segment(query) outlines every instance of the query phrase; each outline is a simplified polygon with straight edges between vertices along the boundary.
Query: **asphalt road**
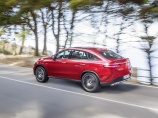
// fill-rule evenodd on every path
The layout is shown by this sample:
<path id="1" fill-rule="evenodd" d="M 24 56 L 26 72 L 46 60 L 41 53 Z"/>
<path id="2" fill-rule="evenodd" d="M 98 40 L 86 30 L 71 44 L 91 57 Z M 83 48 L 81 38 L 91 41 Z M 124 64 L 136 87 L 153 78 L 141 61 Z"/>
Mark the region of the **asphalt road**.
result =
<path id="1" fill-rule="evenodd" d="M 100 92 L 96 93 L 88 93 L 84 91 L 81 87 L 80 83 L 58 79 L 52 78 L 46 83 L 38 83 L 35 79 L 34 75 L 32 73 L 32 69 L 21 67 L 11 66 L 0 64 L 0 118 L 158 118 L 158 87 L 153 87 L 124 83 L 118 86 L 112 87 L 103 87 Z"/>

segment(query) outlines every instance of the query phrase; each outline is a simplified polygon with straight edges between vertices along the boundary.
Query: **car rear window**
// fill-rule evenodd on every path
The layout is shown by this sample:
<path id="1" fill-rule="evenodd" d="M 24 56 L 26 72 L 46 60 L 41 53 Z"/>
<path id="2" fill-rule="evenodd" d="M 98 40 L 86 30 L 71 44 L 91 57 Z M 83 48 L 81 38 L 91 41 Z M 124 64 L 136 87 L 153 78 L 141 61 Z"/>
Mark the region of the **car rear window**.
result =
<path id="1" fill-rule="evenodd" d="M 123 57 L 114 52 L 110 50 L 108 50 L 100 52 L 101 55 L 106 58 L 121 58 Z"/>

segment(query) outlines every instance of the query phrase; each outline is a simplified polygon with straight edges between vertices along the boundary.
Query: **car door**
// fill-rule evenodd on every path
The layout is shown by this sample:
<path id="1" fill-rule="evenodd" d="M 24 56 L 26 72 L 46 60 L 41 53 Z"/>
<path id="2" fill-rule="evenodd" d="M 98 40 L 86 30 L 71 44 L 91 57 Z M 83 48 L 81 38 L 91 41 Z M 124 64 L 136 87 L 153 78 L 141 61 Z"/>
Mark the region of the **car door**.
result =
<path id="1" fill-rule="evenodd" d="M 54 58 L 55 59 L 51 59 L 53 60 L 48 64 L 48 66 L 50 70 L 50 75 L 53 76 L 58 77 L 67 78 L 67 62 L 69 59 L 70 54 L 70 50 L 66 50 L 62 51 L 56 54 Z"/>
<path id="2" fill-rule="evenodd" d="M 73 50 L 71 54 L 70 59 L 67 63 L 67 75 L 68 73 L 67 77 L 71 79 L 79 80 L 79 78 L 80 74 L 83 69 L 82 68 L 82 64 L 81 66 L 82 62 L 80 61 L 84 61 L 80 59 L 80 51 L 76 50 Z"/>
<path id="3" fill-rule="evenodd" d="M 67 75 L 68 73 L 67 77 L 72 79 L 79 80 L 80 80 L 80 77 L 83 71 L 85 70 L 89 70 L 93 67 L 89 67 L 95 62 L 93 61 L 98 60 L 98 58 L 89 53 L 85 52 L 86 51 L 77 50 L 73 50 L 71 54 L 70 59 L 67 63 L 68 67 L 67 65 Z M 94 58 L 92 59 L 90 59 L 90 58 L 91 55 L 91 58 Z"/>

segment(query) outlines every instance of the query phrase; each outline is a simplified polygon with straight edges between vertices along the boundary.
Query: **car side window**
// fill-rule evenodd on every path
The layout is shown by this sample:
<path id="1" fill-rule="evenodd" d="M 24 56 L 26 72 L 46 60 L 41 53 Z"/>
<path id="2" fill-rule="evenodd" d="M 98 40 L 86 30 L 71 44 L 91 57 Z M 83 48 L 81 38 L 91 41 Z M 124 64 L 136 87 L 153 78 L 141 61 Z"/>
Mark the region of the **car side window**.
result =
<path id="1" fill-rule="evenodd" d="M 74 50 L 73 52 L 72 50 L 71 59 L 81 59 L 94 60 L 98 60 L 99 58 L 95 56 L 94 55 L 87 52 L 82 51 L 78 50 Z"/>
<path id="2" fill-rule="evenodd" d="M 93 60 L 98 60 L 100 59 L 96 56 L 90 53 L 87 53 L 87 55 L 88 59 Z"/>
<path id="3" fill-rule="evenodd" d="M 70 50 L 65 50 L 60 52 L 56 55 L 56 59 L 68 59 L 70 55 L 71 50 L 70 52 Z"/>
<path id="4" fill-rule="evenodd" d="M 74 50 L 76 51 L 72 51 L 71 58 L 72 59 L 81 59 L 82 56 L 80 56 L 84 54 L 80 53 L 82 51 Z"/>

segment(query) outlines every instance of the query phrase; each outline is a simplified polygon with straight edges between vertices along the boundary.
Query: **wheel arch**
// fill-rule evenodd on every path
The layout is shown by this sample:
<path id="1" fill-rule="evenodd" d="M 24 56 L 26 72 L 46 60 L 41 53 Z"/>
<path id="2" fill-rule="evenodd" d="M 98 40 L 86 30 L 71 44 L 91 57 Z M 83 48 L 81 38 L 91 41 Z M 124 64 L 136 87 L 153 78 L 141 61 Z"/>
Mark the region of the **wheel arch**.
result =
<path id="1" fill-rule="evenodd" d="M 35 74 L 36 68 L 40 66 L 44 68 L 46 72 L 46 74 L 48 74 L 46 69 L 43 65 L 39 64 L 37 65 L 36 66 L 34 70 L 34 76 Z"/>
<path id="2" fill-rule="evenodd" d="M 83 71 L 81 74 L 80 79 L 82 79 L 82 76 L 86 73 L 92 73 L 96 75 L 100 83 L 100 79 L 99 76 L 96 72 L 89 70 L 85 70 L 87 71 Z"/>

